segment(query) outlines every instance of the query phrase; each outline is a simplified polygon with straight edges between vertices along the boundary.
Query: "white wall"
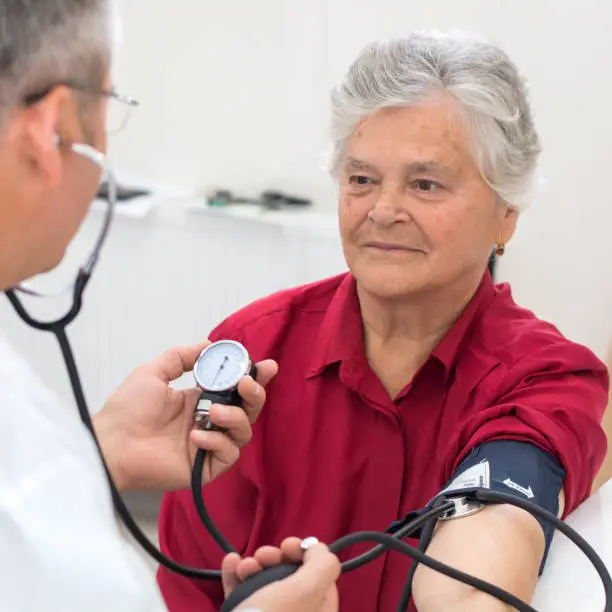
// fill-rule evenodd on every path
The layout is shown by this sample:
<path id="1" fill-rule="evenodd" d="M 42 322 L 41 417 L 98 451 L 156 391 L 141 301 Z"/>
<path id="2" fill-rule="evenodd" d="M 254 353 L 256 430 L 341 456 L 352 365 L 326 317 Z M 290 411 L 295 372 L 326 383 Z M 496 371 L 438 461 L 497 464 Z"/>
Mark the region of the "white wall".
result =
<path id="1" fill-rule="evenodd" d="M 119 90 L 140 98 L 141 106 L 132 116 L 128 130 L 112 142 L 116 164 L 136 175 L 164 176 L 164 180 L 203 192 L 218 185 L 253 194 L 272 186 L 313 197 L 321 207 L 334 208 L 334 188 L 322 167 L 325 163 L 329 90 L 363 44 L 380 35 L 399 34 L 409 28 L 427 26 L 476 28 L 486 0 L 438 1 L 415 3 L 398 0 L 193 0 L 121 0 L 124 21 L 123 44 L 119 52 L 115 79 Z"/>
<path id="2" fill-rule="evenodd" d="M 503 18 L 491 2 L 483 23 L 487 33 L 502 43 L 523 69 L 530 82 L 537 122 L 544 144 L 541 172 L 547 182 L 530 211 L 526 213 L 501 269 L 501 275 L 511 281 L 517 299 L 558 324 L 566 334 L 583 342 L 603 356 L 612 338 L 612 277 L 609 273 L 612 255 L 608 247 L 612 216 L 609 185 L 612 133 L 612 81 L 608 58 L 612 57 L 612 39 L 609 34 L 612 12 L 612 4 L 596 0 L 516 1 L 505 4 Z"/>
<path id="3" fill-rule="evenodd" d="M 512 282 L 517 299 L 558 324 L 564 332 L 603 353 L 612 334 L 612 281 L 608 277 L 608 232 L 612 219 L 608 181 L 612 135 L 611 37 L 612 5 L 601 0 L 515 0 L 506 3 L 487 0 L 431 0 L 422 3 L 392 0 L 124 0 L 124 44 L 118 61 L 117 85 L 143 100 L 127 131 L 114 142 L 115 161 L 123 169 L 140 175 L 153 176 L 203 192 L 216 185 L 253 195 L 269 186 L 311 196 L 322 209 L 334 210 L 334 186 L 320 169 L 326 144 L 328 90 L 365 42 L 377 37 L 395 35 L 417 27 L 466 28 L 497 40 L 510 52 L 530 81 L 537 122 L 545 145 L 541 171 L 547 181 L 531 211 L 524 215 L 520 230 L 500 268 L 501 277 Z"/>
<path id="4" fill-rule="evenodd" d="M 130 218 L 118 213 L 84 298 L 84 309 L 68 330 L 91 409 L 96 411 L 132 369 L 156 356 L 172 346 L 193 344 L 205 340 L 213 328 L 230 313 L 261 297 L 296 284 L 303 284 L 345 271 L 346 267 L 337 235 L 335 220 L 324 215 L 270 213 L 258 218 L 236 216 L 214 210 L 194 212 L 188 208 L 189 200 L 160 203 L 153 213 L 143 218 Z M 0 329 L 14 345 L 22 350 L 41 377 L 52 389 L 72 405 L 72 397 L 64 365 L 54 337 L 31 329 L 18 320 L 7 299 L 0 301 Z M 60 278 L 68 281 L 86 258 L 100 230 L 103 215 L 95 209 L 87 218 L 60 269 L 52 273 L 54 287 L 61 287 Z M 23 299 L 32 315 L 43 320 L 55 320 L 70 306 L 71 295 L 60 299 Z M 42 280 L 49 289 L 52 278 L 36 279 L 37 287 Z M 193 380 L 189 374 L 184 382 L 192 386 Z"/>
<path id="5" fill-rule="evenodd" d="M 115 151 L 117 163 L 131 173 L 164 177 L 169 182 L 205 191 L 210 187 L 221 186 L 252 195 L 271 187 L 305 194 L 331 205 L 322 194 L 329 181 L 319 169 L 324 140 L 325 91 L 321 85 L 325 73 L 326 35 L 322 18 L 323 0 L 124 0 L 124 40 L 116 71 L 117 87 L 141 99 L 142 105 L 134 115 L 128 130 L 117 138 Z"/>

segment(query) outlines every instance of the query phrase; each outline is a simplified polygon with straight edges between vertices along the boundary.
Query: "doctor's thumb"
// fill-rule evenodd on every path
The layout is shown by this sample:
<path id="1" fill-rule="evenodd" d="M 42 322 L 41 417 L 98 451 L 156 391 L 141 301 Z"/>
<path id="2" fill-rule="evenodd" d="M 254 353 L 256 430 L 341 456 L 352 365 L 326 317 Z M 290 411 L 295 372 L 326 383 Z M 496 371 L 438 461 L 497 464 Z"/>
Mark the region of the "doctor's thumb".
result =
<path id="1" fill-rule="evenodd" d="M 291 582 L 291 586 L 301 593 L 309 593 L 315 596 L 323 596 L 326 592 L 338 579 L 341 573 L 341 567 L 340 562 L 336 555 L 330 552 L 327 546 L 321 543 L 313 544 L 305 553 L 303 564 L 292 576 L 287 579 L 287 583 Z"/>

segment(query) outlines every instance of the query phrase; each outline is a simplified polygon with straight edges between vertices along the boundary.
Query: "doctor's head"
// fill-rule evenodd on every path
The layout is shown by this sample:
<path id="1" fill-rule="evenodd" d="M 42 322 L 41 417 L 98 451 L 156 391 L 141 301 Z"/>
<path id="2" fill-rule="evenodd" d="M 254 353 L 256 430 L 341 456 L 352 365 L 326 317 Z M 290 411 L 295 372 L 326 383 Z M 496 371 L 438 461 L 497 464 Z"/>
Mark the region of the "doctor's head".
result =
<path id="1" fill-rule="evenodd" d="M 71 151 L 72 143 L 84 143 L 101 152 L 106 151 L 106 112 L 111 92 L 110 70 L 114 28 L 110 2 L 106 0 L 3 0 L 0 5 L 0 288 L 4 288 L 33 275 L 48 270 L 58 263 L 85 215 L 99 185 L 100 171 L 93 162 Z"/>
<path id="2" fill-rule="evenodd" d="M 364 49 L 332 94 L 333 169 L 339 184 L 339 211 L 342 240 L 347 262 L 362 289 L 382 299 L 408 298 L 454 286 L 459 293 L 479 282 L 485 270 L 491 249 L 498 245 L 501 252 L 514 234 L 518 214 L 528 200 L 540 147 L 521 76 L 507 55 L 494 45 L 461 34 L 415 33 L 405 38 L 372 44 Z"/>

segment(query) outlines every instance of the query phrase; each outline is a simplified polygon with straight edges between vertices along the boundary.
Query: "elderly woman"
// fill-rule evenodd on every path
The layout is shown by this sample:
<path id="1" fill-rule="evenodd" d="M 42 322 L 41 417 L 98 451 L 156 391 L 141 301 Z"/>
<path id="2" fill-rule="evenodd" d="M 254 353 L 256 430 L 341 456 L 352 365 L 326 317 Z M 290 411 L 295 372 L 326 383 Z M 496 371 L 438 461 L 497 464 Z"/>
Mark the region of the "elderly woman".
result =
<path id="1" fill-rule="evenodd" d="M 285 535 L 314 535 L 327 543 L 358 530 L 385 530 L 393 521 L 426 504 L 459 474 L 472 466 L 493 488 L 526 497 L 557 514 L 570 512 L 587 496 L 606 449 L 600 422 L 606 404 L 608 381 L 606 370 L 590 351 L 565 339 L 555 328 L 514 303 L 508 285 L 494 286 L 486 267 L 492 246 L 502 256 L 516 228 L 519 212 L 527 202 L 540 147 L 521 77 L 505 53 L 495 46 L 468 37 L 422 33 L 366 47 L 333 94 L 334 173 L 339 183 L 339 221 L 349 273 L 262 299 L 226 319 L 211 337 L 242 341 L 255 359 L 274 358 L 281 366 L 251 440 L 235 468 L 205 488 L 211 516 L 238 550 L 250 555 L 259 545 L 277 545 Z M 509 590 L 527 602 L 531 597 L 552 534 L 531 516 L 513 506 L 498 505 L 461 519 L 441 523 L 428 549 L 431 555 Z M 395 609 L 411 561 L 393 552 L 339 580 L 340 608 L 353 612 Z M 161 544 L 167 553 L 190 565 L 218 567 L 223 555 L 200 524 L 187 491 L 166 496 L 161 515 Z M 506 610 L 497 600 L 421 567 L 415 575 L 414 604 L 419 611 Z M 183 580 L 162 569 L 158 579 L 170 610 L 216 611 L 222 598 L 219 586 Z"/>

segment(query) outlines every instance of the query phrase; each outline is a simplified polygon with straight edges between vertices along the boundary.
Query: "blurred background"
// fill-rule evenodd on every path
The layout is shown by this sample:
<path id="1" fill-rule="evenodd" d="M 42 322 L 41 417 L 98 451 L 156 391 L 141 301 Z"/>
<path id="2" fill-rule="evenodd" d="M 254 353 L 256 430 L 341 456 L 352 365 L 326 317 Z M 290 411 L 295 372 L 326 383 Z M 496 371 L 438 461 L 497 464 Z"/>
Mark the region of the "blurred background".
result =
<path id="1" fill-rule="evenodd" d="M 530 210 L 522 216 L 518 232 L 496 270 L 496 280 L 511 282 L 516 300 L 557 325 L 562 332 L 604 356 L 612 333 L 612 283 L 609 235 L 612 224 L 611 164 L 612 120 L 612 36 L 612 4 L 599 0 L 431 0 L 417 3 L 398 0 L 122 0 L 122 43 L 118 50 L 115 77 L 116 89 L 141 101 L 123 132 L 111 138 L 110 158 L 123 186 L 144 188 L 148 195 L 122 202 L 110 239 L 86 296 L 86 308 L 70 331 L 93 412 L 132 368 L 174 344 L 202 341 L 217 322 L 240 306 L 280 288 L 319 279 L 345 270 L 335 221 L 336 197 L 333 183 L 325 172 L 329 91 L 364 44 L 376 38 L 398 36 L 414 28 L 465 29 L 500 43 L 517 63 L 530 83 L 531 98 L 543 144 L 539 186 Z M 23 350 L 45 382 L 68 402 L 72 398 L 61 358 L 52 338 L 25 328 L 4 300 L 0 302 L 0 328 Z M 228 190 L 237 197 L 258 198 L 266 189 L 312 201 L 312 206 L 286 205 L 272 211 L 253 204 L 206 205 L 212 190 Z M 101 212 L 94 207 L 59 273 L 70 276 L 85 256 L 101 223 Z M 61 308 L 62 302 L 35 304 L 35 311 L 49 315 Z"/>

